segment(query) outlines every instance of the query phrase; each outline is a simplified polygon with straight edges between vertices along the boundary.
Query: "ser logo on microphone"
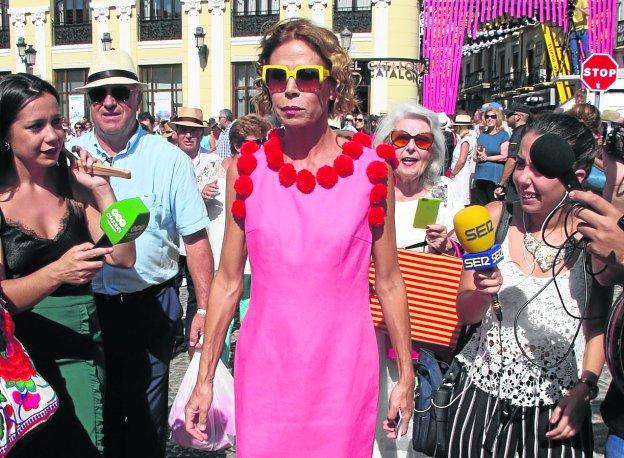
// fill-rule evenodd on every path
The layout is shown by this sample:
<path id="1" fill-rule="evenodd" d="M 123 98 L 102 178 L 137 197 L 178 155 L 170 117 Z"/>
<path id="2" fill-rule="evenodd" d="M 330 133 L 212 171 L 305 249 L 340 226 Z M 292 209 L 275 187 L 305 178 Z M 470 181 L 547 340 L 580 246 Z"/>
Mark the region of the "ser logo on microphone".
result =
<path id="1" fill-rule="evenodd" d="M 485 252 L 474 254 L 466 254 L 463 259 L 464 263 L 464 269 L 469 270 L 481 270 L 481 268 L 491 268 L 499 263 L 503 258 L 503 252 L 499 245 L 495 245 L 493 250 L 489 250 Z"/>
<path id="2" fill-rule="evenodd" d="M 465 233 L 466 239 L 469 241 L 475 240 L 479 238 L 485 237 L 486 235 L 494 231 L 492 220 L 489 220 L 484 223 L 472 228 L 466 230 Z"/>

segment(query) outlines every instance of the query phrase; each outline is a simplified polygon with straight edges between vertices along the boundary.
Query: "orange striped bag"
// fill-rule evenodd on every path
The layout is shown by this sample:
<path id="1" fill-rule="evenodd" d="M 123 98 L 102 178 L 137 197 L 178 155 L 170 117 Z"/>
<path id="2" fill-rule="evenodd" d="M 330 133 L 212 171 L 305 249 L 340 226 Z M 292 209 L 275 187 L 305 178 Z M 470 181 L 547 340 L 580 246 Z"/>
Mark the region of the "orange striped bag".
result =
<path id="1" fill-rule="evenodd" d="M 461 326 L 456 313 L 456 299 L 462 267 L 462 259 L 456 257 L 398 249 L 398 255 L 401 272 L 405 282 L 410 316 L 411 338 L 416 341 L 438 345 L 452 349 L 456 345 Z M 370 305 L 374 326 L 387 332 L 379 299 L 371 287 Z M 375 285 L 375 270 L 373 262 L 369 270 L 369 280 L 371 285 Z"/>

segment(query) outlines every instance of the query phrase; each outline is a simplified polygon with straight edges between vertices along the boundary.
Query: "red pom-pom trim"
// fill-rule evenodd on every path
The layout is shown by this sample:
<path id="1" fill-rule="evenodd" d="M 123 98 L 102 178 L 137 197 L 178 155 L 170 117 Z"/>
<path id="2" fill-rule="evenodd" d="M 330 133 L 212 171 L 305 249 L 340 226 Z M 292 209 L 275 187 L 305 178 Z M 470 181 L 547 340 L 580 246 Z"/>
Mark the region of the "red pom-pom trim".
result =
<path id="1" fill-rule="evenodd" d="M 383 207 L 379 206 L 374 206 L 370 208 L 368 216 L 369 224 L 374 227 L 383 226 L 385 218 L 385 211 Z"/>
<path id="2" fill-rule="evenodd" d="M 267 139 L 279 138 L 280 134 L 279 131 L 280 133 L 279 129 L 275 128 L 273 129 L 271 129 L 268 133 Z"/>
<path id="3" fill-rule="evenodd" d="M 238 220 L 244 220 L 246 215 L 246 211 L 245 202 L 242 200 L 238 199 L 233 202 L 232 207 L 232 213 L 234 218 Z"/>
<path id="4" fill-rule="evenodd" d="M 372 183 L 379 183 L 385 181 L 387 178 L 388 172 L 388 168 L 385 162 L 377 161 L 373 161 L 368 165 L 366 172 L 369 179 Z"/>
<path id="5" fill-rule="evenodd" d="M 237 178 L 234 184 L 234 189 L 238 195 L 246 198 L 250 196 L 253 190 L 253 183 L 250 177 L 245 175 L 242 175 Z"/>
<path id="6" fill-rule="evenodd" d="M 352 141 L 353 141 L 357 142 L 366 147 L 371 147 L 372 141 L 371 137 L 365 133 L 361 132 L 356 132 L 352 137 Z"/>
<path id="7" fill-rule="evenodd" d="M 333 167 L 327 165 L 318 169 L 316 179 L 320 186 L 324 188 L 329 189 L 333 187 L 338 181 L 338 175 L 336 171 Z"/>
<path id="8" fill-rule="evenodd" d="M 237 169 L 240 175 L 249 175 L 256 169 L 257 165 L 257 160 L 253 154 L 243 154 L 238 157 L 237 162 Z"/>
<path id="9" fill-rule="evenodd" d="M 388 189 L 386 185 L 381 183 L 376 183 L 373 187 L 370 194 L 370 204 L 380 204 L 387 198 Z"/>
<path id="10" fill-rule="evenodd" d="M 338 175 L 343 178 L 352 175 L 354 170 L 354 166 L 353 159 L 345 154 L 340 154 L 334 161 L 333 165 Z"/>
<path id="11" fill-rule="evenodd" d="M 291 187 L 295 182 L 297 177 L 297 173 L 294 167 L 291 163 L 287 163 L 281 166 L 278 173 L 279 179 L 281 185 L 285 187 Z"/>
<path id="12" fill-rule="evenodd" d="M 265 149 L 267 164 L 269 168 L 277 172 L 284 163 L 283 155 L 278 143 L 278 148 L 274 148 L 270 147 Z M 264 144 L 266 145 L 273 140 L 271 140 Z"/>
<path id="13" fill-rule="evenodd" d="M 296 181 L 296 185 L 298 189 L 302 192 L 306 194 L 310 193 L 314 190 L 316 183 L 315 177 L 309 170 L 303 169 L 297 173 Z"/>
<path id="14" fill-rule="evenodd" d="M 344 144 L 342 148 L 343 150 L 343 154 L 347 155 L 353 159 L 358 159 L 362 155 L 363 151 L 363 144 L 353 141 L 349 141 Z"/>
<path id="15" fill-rule="evenodd" d="M 378 156 L 385 160 L 390 161 L 394 158 L 396 158 L 396 154 L 395 150 L 391 145 L 385 144 L 379 144 L 376 148 L 376 152 Z"/>
<path id="16" fill-rule="evenodd" d="M 395 169 L 399 166 L 399 161 L 397 157 L 395 156 L 389 161 L 392 168 Z"/>
<path id="17" fill-rule="evenodd" d="M 249 141 L 242 143 L 241 149 L 240 151 L 242 155 L 252 154 L 256 152 L 259 148 L 259 145 L 255 142 Z"/>

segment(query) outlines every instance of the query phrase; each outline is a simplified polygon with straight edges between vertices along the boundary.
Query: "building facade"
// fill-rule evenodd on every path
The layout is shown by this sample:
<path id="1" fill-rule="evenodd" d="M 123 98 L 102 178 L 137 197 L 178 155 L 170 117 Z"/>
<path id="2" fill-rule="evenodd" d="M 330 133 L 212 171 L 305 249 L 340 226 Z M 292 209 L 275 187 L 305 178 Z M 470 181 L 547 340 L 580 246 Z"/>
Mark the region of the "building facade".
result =
<path id="1" fill-rule="evenodd" d="M 256 62 L 261 34 L 271 24 L 286 18 L 305 17 L 332 30 L 338 35 L 346 28 L 353 34 L 349 48 L 362 112 L 383 114 L 393 102 L 418 97 L 419 19 L 418 0 L 68 0 L 0 0 L 0 74 L 27 71 L 16 46 L 21 40 L 36 51 L 36 62 L 32 68 L 33 73 L 54 83 L 61 94 L 63 113 L 73 120 L 86 114 L 86 100 L 74 90 L 85 83 L 89 65 L 104 46 L 102 38 L 110 36 L 113 48 L 127 50 L 137 65 L 141 81 L 147 83 L 143 108 L 167 120 L 181 106 L 201 107 L 207 115 L 215 115 L 221 108 L 230 108 L 237 117 L 250 112 L 254 81 L 257 77 Z M 196 35 L 200 35 L 202 30 L 207 48 L 204 56 L 197 46 Z"/>

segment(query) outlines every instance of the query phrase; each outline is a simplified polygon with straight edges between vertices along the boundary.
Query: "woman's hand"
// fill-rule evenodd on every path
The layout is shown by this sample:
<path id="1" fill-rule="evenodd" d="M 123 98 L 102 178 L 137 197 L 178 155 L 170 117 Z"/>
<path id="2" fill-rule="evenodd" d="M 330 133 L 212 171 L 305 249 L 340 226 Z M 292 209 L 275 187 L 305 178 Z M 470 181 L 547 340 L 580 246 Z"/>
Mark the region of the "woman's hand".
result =
<path id="1" fill-rule="evenodd" d="M 52 264 L 54 271 L 55 278 L 61 283 L 67 284 L 80 285 L 88 283 L 104 265 L 103 257 L 113 252 L 113 247 L 93 248 L 93 243 L 84 243 L 70 248 L 64 255 Z"/>
<path id="2" fill-rule="evenodd" d="M 563 440 L 571 437 L 577 434 L 582 426 L 587 414 L 589 395 L 589 389 L 585 383 L 579 383 L 566 394 L 559 402 L 549 420 L 552 426 L 556 424 L 556 427 L 546 433 L 546 437 L 550 440 Z"/>
<path id="3" fill-rule="evenodd" d="M 496 268 L 485 270 L 475 270 L 473 273 L 474 283 L 476 287 L 477 291 L 487 294 L 497 294 L 502 286 L 503 278 L 498 268 Z"/>
<path id="4" fill-rule="evenodd" d="M 387 437 L 393 439 L 403 436 L 407 433 L 410 419 L 413 411 L 414 387 L 414 380 L 410 383 L 397 383 L 392 390 L 389 399 L 389 406 L 387 415 L 387 419 L 383 423 L 383 428 L 387 433 Z M 398 416 L 399 410 L 401 413 L 401 422 L 400 431 L 397 431 Z"/>
<path id="5" fill-rule="evenodd" d="M 449 240 L 447 231 L 445 225 L 434 224 L 426 226 L 426 232 L 425 239 L 430 249 L 437 253 L 445 253 L 452 250 L 452 245 Z"/>
<path id="6" fill-rule="evenodd" d="M 480 162 L 484 162 L 486 161 L 488 156 L 487 155 L 484 147 L 480 146 L 482 147 L 477 147 L 477 161 Z"/>
<path id="7" fill-rule="evenodd" d="M 98 159 L 93 158 L 85 149 L 75 146 L 71 150 L 78 153 L 80 157 L 79 159 L 70 159 L 71 165 L 71 174 L 75 181 L 87 189 L 93 191 L 97 191 L 100 189 L 111 189 L 107 178 L 93 175 L 93 165 L 103 163 Z"/>
<path id="8" fill-rule="evenodd" d="M 213 387 L 212 383 L 203 383 L 197 382 L 185 407 L 185 427 L 187 432 L 197 440 L 204 441 L 208 440 L 207 425 L 208 412 L 212 403 L 213 391 Z"/>
<path id="9" fill-rule="evenodd" d="M 219 189 L 217 184 L 216 181 L 215 182 L 205 185 L 201 192 L 202 197 L 205 199 L 212 199 L 216 197 L 219 193 Z"/>

